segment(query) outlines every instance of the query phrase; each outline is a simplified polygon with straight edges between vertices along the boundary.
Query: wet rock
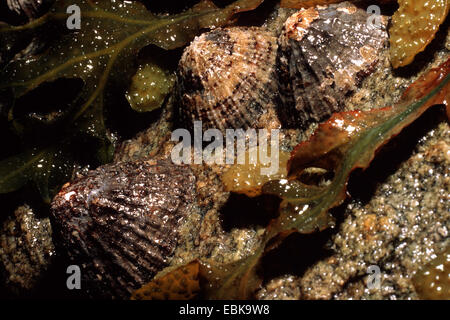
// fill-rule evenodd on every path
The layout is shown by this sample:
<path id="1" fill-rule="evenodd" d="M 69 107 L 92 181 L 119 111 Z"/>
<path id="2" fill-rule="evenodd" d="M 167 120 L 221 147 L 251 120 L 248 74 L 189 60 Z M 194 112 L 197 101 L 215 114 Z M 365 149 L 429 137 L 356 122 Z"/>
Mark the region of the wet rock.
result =
<path id="1" fill-rule="evenodd" d="M 26 205 L 20 207 L 15 211 L 14 216 L 9 218 L 4 223 L 0 235 L 0 260 L 6 280 L 6 285 L 17 292 L 34 288 L 34 287 L 48 268 L 55 253 L 54 246 L 52 240 L 52 229 L 48 218 L 37 218 L 31 208 Z"/>

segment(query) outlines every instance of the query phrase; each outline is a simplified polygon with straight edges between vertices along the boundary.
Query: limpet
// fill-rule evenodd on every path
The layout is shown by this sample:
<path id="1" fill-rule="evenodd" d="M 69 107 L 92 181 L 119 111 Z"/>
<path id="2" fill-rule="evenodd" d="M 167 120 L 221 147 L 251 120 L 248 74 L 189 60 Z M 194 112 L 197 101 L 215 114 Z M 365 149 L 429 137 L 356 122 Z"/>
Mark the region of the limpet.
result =
<path id="1" fill-rule="evenodd" d="M 180 227 L 191 212 L 196 194 L 195 177 L 188 166 L 173 165 L 170 160 L 163 160 L 156 163 L 143 161 L 127 162 L 105 165 L 87 173 L 84 177 L 65 185 L 52 202 L 51 211 L 56 235 L 60 237 L 63 246 L 72 263 L 81 267 L 82 287 L 91 297 L 114 298 L 129 298 L 132 292 L 151 280 L 153 276 L 167 265 L 178 244 Z"/>
<path id="2" fill-rule="evenodd" d="M 362 80 L 374 70 L 380 53 L 387 45 L 387 19 L 381 16 L 379 25 L 370 24 L 371 14 L 346 2 L 337 5 L 321 6 L 301 10 L 287 19 L 282 33 L 278 39 L 270 32 L 258 27 L 247 28 L 239 27 L 217 29 L 206 33 L 195 39 L 186 49 L 179 64 L 177 93 L 180 123 L 191 130 L 193 121 L 202 121 L 204 129 L 209 128 L 225 129 L 256 128 L 261 126 L 260 117 L 275 107 L 279 120 L 284 127 L 305 127 L 311 121 L 321 121 L 335 112 L 343 110 L 346 98 L 356 91 Z"/>
<path id="3" fill-rule="evenodd" d="M 379 53 L 386 46 L 388 37 L 386 31 L 387 19 L 380 19 L 381 25 L 377 27 L 368 26 L 369 13 L 346 2 L 341 4 L 305 9 L 301 10 L 290 17 L 285 23 L 283 31 L 279 38 L 279 47 L 277 57 L 277 65 L 279 72 L 279 90 L 282 103 L 279 109 L 279 116 L 282 123 L 287 126 L 304 126 L 312 121 L 319 122 L 330 116 L 332 113 L 342 111 L 347 97 L 356 91 L 362 80 L 373 71 L 378 61 Z"/>
<path id="4" fill-rule="evenodd" d="M 219 28 L 203 34 L 195 39 L 186 49 L 179 63 L 177 93 L 181 124 L 192 130 L 194 120 L 201 120 L 204 128 L 216 128 L 220 130 L 255 127 L 260 116 L 266 112 L 267 105 L 274 102 L 277 85 L 275 78 L 275 61 L 277 49 L 276 37 L 264 29 L 255 27 L 235 27 L 231 28 Z"/>

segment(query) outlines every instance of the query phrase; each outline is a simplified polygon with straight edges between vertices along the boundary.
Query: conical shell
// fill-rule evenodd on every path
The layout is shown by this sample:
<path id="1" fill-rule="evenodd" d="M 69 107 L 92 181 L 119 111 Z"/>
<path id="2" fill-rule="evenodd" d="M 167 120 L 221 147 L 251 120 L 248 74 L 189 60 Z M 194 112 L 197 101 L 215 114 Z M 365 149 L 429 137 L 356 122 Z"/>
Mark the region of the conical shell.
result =
<path id="1" fill-rule="evenodd" d="M 52 203 L 51 210 L 54 220 L 55 231 L 61 239 L 64 248 L 72 262 L 81 268 L 82 282 L 82 289 L 93 297 L 112 298 L 129 298 L 132 292 L 151 280 L 154 275 L 168 265 L 168 259 L 175 251 L 179 237 L 179 229 L 187 215 L 191 212 L 195 197 L 195 178 L 189 167 L 175 165 L 168 161 L 160 161 L 156 165 L 142 161 L 105 165 L 94 171 L 90 171 L 86 176 L 63 187 Z"/>
<path id="2" fill-rule="evenodd" d="M 277 84 L 275 80 L 275 66 L 277 47 L 276 38 L 271 33 L 260 28 L 252 27 L 236 27 L 224 29 L 220 28 L 204 34 L 196 38 L 185 51 L 180 61 L 178 75 L 178 94 L 179 116 L 183 127 L 192 129 L 194 120 L 201 120 L 204 128 L 216 128 L 220 130 L 255 127 L 260 116 L 265 113 L 267 105 L 273 102 L 277 88 Z"/>
<path id="3" fill-rule="evenodd" d="M 285 23 L 283 31 L 279 39 L 279 51 L 277 57 L 280 97 L 282 102 L 278 113 L 282 124 L 289 127 L 299 127 L 307 125 L 311 121 L 321 121 L 335 112 L 342 111 L 346 98 L 354 92 L 360 84 L 361 80 L 373 71 L 381 51 L 386 46 L 388 37 L 386 29 L 387 19 L 382 16 L 375 16 L 346 2 L 337 5 L 323 6 L 301 10 L 290 17 Z"/>

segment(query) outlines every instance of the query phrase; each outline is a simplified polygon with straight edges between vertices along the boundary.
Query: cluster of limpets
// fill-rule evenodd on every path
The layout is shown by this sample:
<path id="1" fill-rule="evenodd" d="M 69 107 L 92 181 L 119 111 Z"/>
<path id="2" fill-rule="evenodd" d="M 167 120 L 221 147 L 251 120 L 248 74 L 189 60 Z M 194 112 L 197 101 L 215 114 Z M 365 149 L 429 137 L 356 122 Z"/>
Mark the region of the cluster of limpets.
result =
<path id="1" fill-rule="evenodd" d="M 286 127 L 303 127 L 311 121 L 321 121 L 334 112 L 342 110 L 346 98 L 356 90 L 362 79 L 374 70 L 380 51 L 386 47 L 388 38 L 386 27 L 387 19 L 383 18 L 380 26 L 376 29 L 366 23 L 370 14 L 346 2 L 335 5 L 321 6 L 302 10 L 290 17 L 286 22 L 281 36 L 277 38 L 270 32 L 256 27 L 249 28 L 237 27 L 217 29 L 197 37 L 186 49 L 179 64 L 177 92 L 180 122 L 187 128 L 192 128 L 193 121 L 201 120 L 205 128 L 217 128 L 221 130 L 231 128 L 264 127 L 260 120 L 270 107 L 275 106 L 282 125 Z"/>

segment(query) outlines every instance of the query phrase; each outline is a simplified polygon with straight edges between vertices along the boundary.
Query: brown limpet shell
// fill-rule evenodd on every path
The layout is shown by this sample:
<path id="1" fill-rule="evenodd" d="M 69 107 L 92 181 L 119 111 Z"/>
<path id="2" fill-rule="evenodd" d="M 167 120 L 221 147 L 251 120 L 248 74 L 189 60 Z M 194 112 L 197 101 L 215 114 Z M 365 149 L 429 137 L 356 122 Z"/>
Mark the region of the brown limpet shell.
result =
<path id="1" fill-rule="evenodd" d="M 195 39 L 185 50 L 179 64 L 179 68 L 177 76 L 177 97 L 180 123 L 184 128 L 193 129 L 193 121 L 202 120 L 203 129 L 216 128 L 220 130 L 256 127 L 260 116 L 265 113 L 269 104 L 273 103 L 276 96 L 277 86 L 275 72 L 275 66 L 277 47 L 276 37 L 272 33 L 256 27 L 234 27 L 230 28 L 219 28 L 203 34 Z"/>
<path id="2" fill-rule="evenodd" d="M 168 159 L 154 163 L 142 161 L 104 165 L 93 171 L 89 171 L 86 176 L 65 185 L 52 202 L 51 209 L 56 235 L 60 237 L 63 246 L 73 264 L 77 265 L 81 268 L 82 282 L 81 286 L 90 296 L 105 298 L 129 298 L 132 292 L 151 280 L 155 274 L 167 266 L 179 242 L 179 231 L 186 217 L 192 212 L 196 195 L 195 177 L 189 167 L 174 165 Z"/>
<path id="3" fill-rule="evenodd" d="M 349 3 L 345 2 L 337 5 L 319 6 L 299 11 L 290 17 L 285 23 L 283 31 L 278 40 L 279 47 L 277 57 L 278 77 L 281 102 L 278 112 L 281 121 L 284 126 L 293 127 L 305 126 L 312 121 L 320 122 L 335 112 L 342 111 L 346 98 L 356 90 L 362 80 L 374 70 L 380 51 L 386 46 L 388 37 L 386 29 L 388 19 L 381 17 L 381 25 L 375 28 L 368 24 L 368 19 L 371 15 Z"/>

